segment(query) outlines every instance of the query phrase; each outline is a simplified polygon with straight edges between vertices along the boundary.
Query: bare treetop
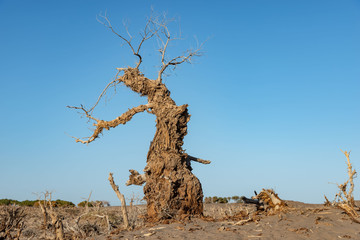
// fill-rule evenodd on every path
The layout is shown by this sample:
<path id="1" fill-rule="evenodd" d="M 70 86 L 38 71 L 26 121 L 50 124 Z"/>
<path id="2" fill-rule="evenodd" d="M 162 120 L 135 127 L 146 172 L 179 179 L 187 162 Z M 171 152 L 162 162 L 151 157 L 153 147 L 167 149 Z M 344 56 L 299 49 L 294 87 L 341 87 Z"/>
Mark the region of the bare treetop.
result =
<path id="1" fill-rule="evenodd" d="M 161 58 L 161 68 L 158 74 L 157 81 L 162 82 L 162 76 L 165 70 L 170 66 L 175 66 L 181 64 L 185 62 L 190 63 L 193 57 L 200 56 L 202 55 L 200 51 L 203 45 L 203 44 L 198 45 L 198 46 L 195 50 L 191 49 L 186 50 L 183 54 L 176 56 L 171 57 L 167 56 L 167 50 L 169 46 L 170 42 L 177 40 L 181 40 L 181 33 L 179 37 L 173 36 L 171 32 L 168 27 L 169 24 L 175 20 L 171 19 L 167 19 L 165 14 L 158 16 L 150 16 L 148 19 L 142 32 L 139 33 L 140 37 L 140 41 L 137 45 L 132 42 L 133 38 L 129 32 L 127 24 L 124 24 L 127 35 L 127 37 L 117 32 L 112 25 L 106 13 L 103 15 L 101 14 L 97 16 L 97 20 L 102 24 L 108 28 L 117 36 L 124 41 L 124 43 L 128 45 L 133 54 L 138 57 L 138 61 L 135 67 L 138 69 L 142 62 L 142 57 L 140 51 L 144 42 L 154 37 L 155 37 L 158 43 L 159 47 L 158 51 L 159 51 Z"/>

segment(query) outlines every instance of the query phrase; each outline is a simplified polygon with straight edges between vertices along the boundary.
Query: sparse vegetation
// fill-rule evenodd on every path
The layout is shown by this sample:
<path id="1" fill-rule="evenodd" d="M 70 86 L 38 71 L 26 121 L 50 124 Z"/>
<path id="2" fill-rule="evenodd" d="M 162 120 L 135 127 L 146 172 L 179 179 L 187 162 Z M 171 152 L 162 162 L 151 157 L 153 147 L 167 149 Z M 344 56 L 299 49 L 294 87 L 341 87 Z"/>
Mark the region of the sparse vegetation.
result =
<path id="1" fill-rule="evenodd" d="M 324 207 L 320 205 L 296 205 L 290 202 L 290 211 L 269 218 L 263 211 L 258 211 L 255 205 L 242 203 L 234 204 L 204 204 L 204 219 L 193 219 L 184 223 L 175 221 L 174 224 L 168 224 L 160 226 L 145 226 L 148 224 L 142 216 L 146 213 L 146 205 L 128 207 L 129 224 L 135 226 L 132 231 L 123 231 L 123 219 L 120 207 L 92 207 L 87 214 L 84 208 L 58 208 L 54 209 L 61 218 L 65 239 L 108 239 L 123 239 L 146 238 L 143 234 L 151 234 L 160 239 L 180 239 L 184 236 L 190 239 L 248 239 L 248 236 L 255 236 L 261 233 L 265 239 L 269 236 L 276 238 L 281 233 L 287 239 L 300 239 L 304 238 L 315 239 L 322 239 L 322 233 L 335 238 L 341 238 L 349 239 L 345 235 L 357 240 L 358 226 L 350 223 L 347 217 L 338 222 L 339 216 L 343 216 L 341 209 Z M 45 229 L 43 223 L 43 215 L 38 207 L 19 207 L 24 211 L 23 226 L 21 233 L 21 239 L 46 239 L 55 239 L 54 227 L 49 215 Z M 2 216 L 8 208 L 13 208 L 13 206 L 0 206 L 0 215 Z M 344 233 L 340 236 L 339 228 L 343 228 Z M 96 216 L 108 216 L 108 223 L 105 217 Z M 333 229 L 330 224 L 338 227 Z M 12 232 L 14 236 L 17 230 Z M 302 232 L 308 232 L 307 236 Z"/>
<path id="2" fill-rule="evenodd" d="M 39 206 L 38 201 L 39 200 L 28 200 L 20 201 L 9 199 L 0 199 L 0 205 L 4 205 L 9 206 L 9 205 L 22 206 L 35 207 Z M 52 202 L 52 206 L 55 207 L 73 207 L 76 205 L 73 203 L 68 201 L 57 199 L 59 200 L 53 201 Z"/>
<path id="3" fill-rule="evenodd" d="M 20 202 L 16 200 L 8 199 L 0 199 L 0 205 L 7 205 L 5 206 L 12 205 L 19 205 Z"/>
<path id="4" fill-rule="evenodd" d="M 227 197 L 219 197 L 216 196 L 212 197 L 205 197 L 204 199 L 204 203 L 208 203 L 206 204 L 213 203 L 232 203 L 230 202 L 237 203 L 241 203 L 243 202 L 241 198 L 239 196 Z"/>
<path id="5" fill-rule="evenodd" d="M 212 197 L 205 197 L 204 202 L 207 203 L 227 203 L 229 202 L 228 198 L 229 199 L 228 197 L 219 197 L 216 196 Z"/>
<path id="6" fill-rule="evenodd" d="M 86 203 L 88 207 L 92 207 L 96 206 L 92 203 L 94 202 L 83 201 L 77 204 L 78 207 L 86 207 Z"/>
<path id="7" fill-rule="evenodd" d="M 341 184 L 337 184 L 339 189 L 339 192 L 335 195 L 335 199 L 331 203 L 325 195 L 325 205 L 328 206 L 333 206 L 341 209 L 345 211 L 348 216 L 356 223 L 360 223 L 360 216 L 358 212 L 360 211 L 360 208 L 356 206 L 355 201 L 353 194 L 354 188 L 354 179 L 357 175 L 357 173 L 355 169 L 354 171 L 350 160 L 350 152 L 340 150 L 344 153 L 344 154 L 346 158 L 347 170 L 348 175 L 348 179 L 345 183 Z"/>
<path id="8" fill-rule="evenodd" d="M 15 207 L 11 206 L 12 207 L 6 207 L 1 209 L 0 212 L 0 239 L 7 239 L 12 240 L 12 239 L 16 240 L 20 239 L 21 234 L 25 227 L 24 221 L 25 215 L 24 210 L 19 207 Z"/>
<path id="9" fill-rule="evenodd" d="M 57 207 L 75 207 L 75 204 L 71 202 L 63 200 L 57 199 L 57 200 L 53 202 L 55 203 L 54 206 Z"/>

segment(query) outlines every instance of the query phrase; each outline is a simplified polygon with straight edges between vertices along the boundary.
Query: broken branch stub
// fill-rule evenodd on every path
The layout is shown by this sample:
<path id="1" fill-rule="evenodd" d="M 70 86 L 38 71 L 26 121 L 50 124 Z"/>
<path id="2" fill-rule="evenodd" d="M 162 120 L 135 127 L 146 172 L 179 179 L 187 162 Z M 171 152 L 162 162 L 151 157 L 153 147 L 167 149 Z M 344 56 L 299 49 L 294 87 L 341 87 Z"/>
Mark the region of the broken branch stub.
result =
<path id="1" fill-rule="evenodd" d="M 146 178 L 145 174 L 141 174 L 141 175 L 137 172 L 139 171 L 133 170 L 132 169 L 128 171 L 132 174 L 129 176 L 129 180 L 126 182 L 126 186 L 133 185 L 137 185 L 141 186 L 142 185 L 146 182 Z"/>

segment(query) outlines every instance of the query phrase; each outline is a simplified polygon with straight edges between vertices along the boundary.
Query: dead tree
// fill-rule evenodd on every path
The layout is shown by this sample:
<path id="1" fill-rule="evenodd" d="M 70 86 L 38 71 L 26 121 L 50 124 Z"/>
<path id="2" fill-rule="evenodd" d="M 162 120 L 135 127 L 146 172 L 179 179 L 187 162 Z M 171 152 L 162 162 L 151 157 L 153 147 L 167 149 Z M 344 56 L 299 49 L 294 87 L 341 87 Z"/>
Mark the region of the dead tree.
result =
<path id="1" fill-rule="evenodd" d="M 170 92 L 162 80 L 166 70 L 173 68 L 183 63 L 190 63 L 193 58 L 200 55 L 201 44 L 196 50 L 187 50 L 184 54 L 174 57 L 167 57 L 167 51 L 170 43 L 178 38 L 172 36 L 168 28 L 168 21 L 164 18 L 151 17 L 147 22 L 138 44 L 134 44 L 131 36 L 126 29 L 128 36 L 116 32 L 106 15 L 98 17 L 98 21 L 106 26 L 128 46 L 133 54 L 138 60 L 135 67 L 119 68 L 114 80 L 109 83 L 102 92 L 93 107 L 88 109 L 83 106 L 70 108 L 80 110 L 89 120 L 94 122 L 95 128 L 91 136 L 85 139 L 75 138 L 77 142 L 88 144 L 94 141 L 106 129 L 114 128 L 131 120 L 134 115 L 145 111 L 156 116 L 156 132 L 147 155 L 147 163 L 142 176 L 136 170 L 130 170 L 131 174 L 127 185 L 141 185 L 145 182 L 144 191 L 145 199 L 147 203 L 147 214 L 150 219 L 157 219 L 188 215 L 201 215 L 203 211 L 203 195 L 201 183 L 192 172 L 191 161 L 207 164 L 211 162 L 187 155 L 182 147 L 184 138 L 187 133 L 187 124 L 190 119 L 187 104 L 178 106 L 170 96 Z M 115 119 L 107 121 L 99 119 L 93 116 L 93 110 L 105 95 L 108 89 L 122 83 L 133 91 L 147 98 L 148 103 L 132 108 Z M 140 53 L 143 43 L 151 39 L 156 39 L 160 45 L 160 52 L 161 66 L 156 79 L 148 79 L 139 69 L 143 59 Z"/>
<path id="2" fill-rule="evenodd" d="M 346 158 L 347 170 L 349 179 L 344 183 L 342 184 L 337 184 L 339 189 L 339 192 L 335 195 L 335 199 L 331 203 L 325 195 L 325 205 L 328 206 L 333 206 L 341 209 L 345 211 L 352 220 L 357 223 L 360 223 L 360 215 L 358 212 L 360 208 L 356 206 L 353 194 L 354 188 L 354 178 L 356 178 L 357 174 L 356 170 L 354 170 L 350 161 L 350 152 L 340 150 L 344 153 L 344 154 Z M 350 189 L 348 189 L 349 185 L 350 183 Z"/>
<path id="3" fill-rule="evenodd" d="M 38 202 L 41 209 L 43 213 L 45 226 L 46 224 L 47 226 L 47 216 L 49 215 L 51 219 L 51 221 L 55 234 L 55 240 L 63 240 L 65 239 L 64 230 L 62 219 L 56 212 L 53 208 L 52 196 L 52 192 L 45 191 L 47 192 L 44 193 L 44 197 L 43 201 L 39 200 Z"/>

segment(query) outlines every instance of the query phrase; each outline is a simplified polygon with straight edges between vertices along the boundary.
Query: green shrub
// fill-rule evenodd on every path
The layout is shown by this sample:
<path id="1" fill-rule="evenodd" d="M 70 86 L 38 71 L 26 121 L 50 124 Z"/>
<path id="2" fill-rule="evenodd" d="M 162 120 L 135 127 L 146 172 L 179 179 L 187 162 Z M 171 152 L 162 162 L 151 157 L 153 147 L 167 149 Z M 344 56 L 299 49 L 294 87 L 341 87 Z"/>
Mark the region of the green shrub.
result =
<path id="1" fill-rule="evenodd" d="M 37 201 L 38 200 L 24 200 L 26 201 L 19 202 L 18 205 L 21 206 L 29 206 L 33 207 L 34 205 Z"/>
<path id="2" fill-rule="evenodd" d="M 11 204 L 19 205 L 20 202 L 16 200 L 8 199 L 0 199 L 0 205 L 13 205 Z"/>
<path id="3" fill-rule="evenodd" d="M 217 199 L 217 203 L 228 203 L 228 199 L 225 197 L 220 197 Z"/>
<path id="4" fill-rule="evenodd" d="M 88 201 L 83 201 L 78 204 L 76 205 L 79 207 L 85 207 L 87 202 Z M 93 203 L 92 202 L 88 202 L 88 207 L 94 207 Z"/>
<path id="5" fill-rule="evenodd" d="M 238 196 L 232 196 L 234 197 L 230 198 L 236 202 L 241 198 Z"/>
<path id="6" fill-rule="evenodd" d="M 103 201 L 91 201 L 89 202 L 88 203 L 88 207 L 95 207 L 99 206 L 100 207 L 104 207 L 104 205 Z M 83 201 L 81 202 L 76 206 L 81 207 L 85 207 L 86 205 L 86 201 Z M 108 205 L 110 205 L 109 202 Z"/>
<path id="7" fill-rule="evenodd" d="M 0 199 L 0 205 L 12 205 L 14 204 L 18 206 L 24 206 L 35 207 L 39 206 L 38 202 L 40 201 L 38 200 L 25 200 L 20 202 L 20 201 L 9 199 Z M 52 206 L 57 207 L 74 207 L 75 205 L 75 204 L 71 202 L 58 199 L 59 200 L 53 201 L 52 202 Z"/>
<path id="8" fill-rule="evenodd" d="M 228 200 L 232 198 L 228 197 L 219 197 L 215 196 L 213 197 L 205 197 L 204 201 L 206 202 L 204 203 L 227 203 L 230 201 Z"/>
<path id="9" fill-rule="evenodd" d="M 62 200 L 58 199 L 59 200 L 54 201 L 54 205 L 57 207 L 75 207 L 75 204 L 69 201 Z"/>

